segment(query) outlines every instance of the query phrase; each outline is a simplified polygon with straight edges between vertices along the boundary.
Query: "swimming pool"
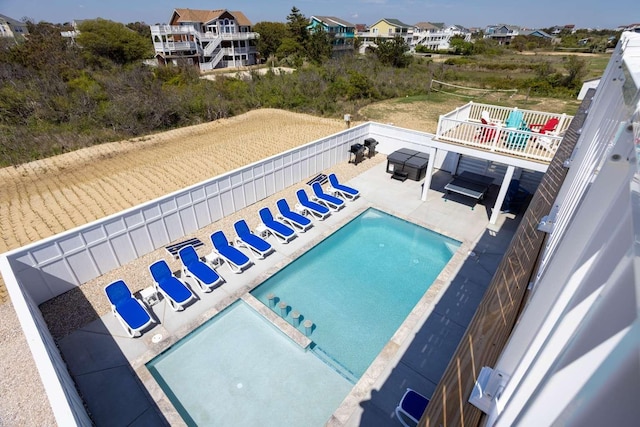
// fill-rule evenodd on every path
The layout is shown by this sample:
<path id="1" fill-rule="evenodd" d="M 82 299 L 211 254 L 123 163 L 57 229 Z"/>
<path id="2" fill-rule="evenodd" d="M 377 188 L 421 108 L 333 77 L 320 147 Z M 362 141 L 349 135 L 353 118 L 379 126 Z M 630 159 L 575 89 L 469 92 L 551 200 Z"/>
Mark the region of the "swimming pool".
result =
<path id="1" fill-rule="evenodd" d="M 459 246 L 459 242 L 374 209 L 368 209 L 252 291 L 252 295 L 269 306 L 269 294 L 275 295 L 274 312 L 280 314 L 279 303 L 286 303 L 286 320 L 305 333 L 304 321 L 313 322 L 309 337 L 313 342 L 311 352 L 302 349 L 241 300 L 232 305 L 147 364 L 148 369 L 186 422 L 191 425 L 323 425 L 423 295 Z M 295 311 L 301 315 L 297 326 L 292 316 Z"/>
<path id="2" fill-rule="evenodd" d="M 250 293 L 266 305 L 270 304 L 268 295 L 276 296 L 271 305 L 277 315 L 281 313 L 279 305 L 282 301 L 290 308 L 285 318 L 294 325 L 293 312 L 301 313 L 300 330 L 304 331 L 304 319 L 313 321 L 313 330 L 309 336 L 313 341 L 313 350 L 352 382 L 357 381 L 427 290 L 458 248 L 459 242 L 375 209 L 370 208 L 285 268 L 270 278 Z"/>

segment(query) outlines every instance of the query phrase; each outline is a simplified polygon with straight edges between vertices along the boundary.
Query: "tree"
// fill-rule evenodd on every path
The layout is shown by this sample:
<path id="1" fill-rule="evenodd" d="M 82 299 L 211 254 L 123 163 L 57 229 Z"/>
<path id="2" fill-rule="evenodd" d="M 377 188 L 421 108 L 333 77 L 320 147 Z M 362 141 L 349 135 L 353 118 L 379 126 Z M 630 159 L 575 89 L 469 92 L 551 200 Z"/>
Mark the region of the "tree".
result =
<path id="1" fill-rule="evenodd" d="M 586 62 L 582 59 L 575 55 L 569 55 L 564 66 L 568 74 L 565 79 L 564 84 L 567 87 L 571 89 L 578 89 L 582 84 L 582 80 L 587 73 Z"/>
<path id="2" fill-rule="evenodd" d="M 328 33 L 322 29 L 317 29 L 311 33 L 306 44 L 305 49 L 307 57 L 313 62 L 317 64 L 321 64 L 332 56 L 332 48 L 331 39 Z"/>
<path id="3" fill-rule="evenodd" d="M 461 54 L 467 56 L 473 54 L 474 49 L 474 45 L 470 42 L 465 41 L 464 36 L 455 35 L 450 40 L 450 48 L 452 48 L 455 54 Z"/>
<path id="4" fill-rule="evenodd" d="M 122 24 L 107 20 L 101 19 L 83 21 L 79 26 L 80 33 L 77 39 L 78 44 L 91 54 L 109 59 L 118 64 L 124 64 L 129 63 L 150 57 L 152 53 L 152 46 L 150 38 L 146 39 L 134 31 L 126 27 Z"/>
<path id="5" fill-rule="evenodd" d="M 382 64 L 389 65 L 398 68 L 403 68 L 408 66 L 412 62 L 412 57 L 406 54 L 410 48 L 404 39 L 400 36 L 396 36 L 393 40 L 381 40 L 377 42 L 377 48 L 374 50 L 377 57 Z"/>
<path id="6" fill-rule="evenodd" d="M 304 46 L 308 38 L 309 32 L 308 34 L 307 27 L 309 23 L 307 18 L 300 12 L 300 10 L 293 6 L 290 13 L 287 17 L 287 28 L 290 36 L 295 40 L 302 46 Z"/>
<path id="7" fill-rule="evenodd" d="M 259 22 L 254 27 L 254 31 L 260 34 L 257 43 L 257 49 L 262 58 L 266 59 L 276 54 L 283 40 L 287 35 L 287 28 L 286 24 L 279 22 Z"/>

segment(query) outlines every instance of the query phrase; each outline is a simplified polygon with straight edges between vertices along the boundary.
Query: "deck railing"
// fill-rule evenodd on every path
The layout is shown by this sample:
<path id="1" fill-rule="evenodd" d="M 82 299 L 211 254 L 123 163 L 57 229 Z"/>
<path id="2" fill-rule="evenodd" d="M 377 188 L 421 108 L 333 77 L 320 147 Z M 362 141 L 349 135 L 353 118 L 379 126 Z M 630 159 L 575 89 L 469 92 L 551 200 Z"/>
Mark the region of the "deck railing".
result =
<path id="1" fill-rule="evenodd" d="M 573 117 L 565 114 L 553 114 L 537 111 L 525 110 L 471 102 L 440 117 L 436 134 L 436 139 L 486 150 L 544 162 L 549 162 L 555 153 L 564 133 L 570 124 Z M 510 114 L 516 110 L 520 111 L 525 125 L 521 129 L 508 128 L 505 124 Z M 538 131 L 546 122 L 556 117 L 559 121 L 554 131 L 542 134 Z M 489 124 L 483 124 L 481 120 L 483 113 L 489 117 Z"/>

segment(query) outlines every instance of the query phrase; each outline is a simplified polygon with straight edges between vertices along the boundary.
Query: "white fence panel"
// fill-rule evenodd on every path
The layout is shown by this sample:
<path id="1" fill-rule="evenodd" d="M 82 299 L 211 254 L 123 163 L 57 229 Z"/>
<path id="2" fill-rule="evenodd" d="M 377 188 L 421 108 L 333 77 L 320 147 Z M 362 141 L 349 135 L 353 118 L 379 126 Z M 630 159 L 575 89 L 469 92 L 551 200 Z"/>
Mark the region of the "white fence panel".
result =
<path id="1" fill-rule="evenodd" d="M 143 255 L 184 237 L 220 219 L 333 166 L 348 159 L 350 146 L 368 136 L 368 123 L 269 158 L 120 213 L 9 253 L 8 258 L 17 277 L 37 304 L 41 303 Z"/>

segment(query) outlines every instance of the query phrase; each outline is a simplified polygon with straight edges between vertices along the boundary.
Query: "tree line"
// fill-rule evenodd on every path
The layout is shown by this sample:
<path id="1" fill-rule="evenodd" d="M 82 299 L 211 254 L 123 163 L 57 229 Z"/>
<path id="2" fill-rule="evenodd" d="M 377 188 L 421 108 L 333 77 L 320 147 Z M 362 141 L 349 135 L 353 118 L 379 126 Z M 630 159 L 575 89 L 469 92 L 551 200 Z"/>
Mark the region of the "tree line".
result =
<path id="1" fill-rule="evenodd" d="M 133 138 L 156 132 L 232 116 L 257 108 L 276 108 L 323 116 L 341 117 L 347 113 L 357 118 L 358 110 L 369 103 L 381 100 L 428 93 L 431 77 L 443 79 L 458 65 L 435 64 L 428 59 L 408 55 L 409 46 L 400 38 L 383 41 L 367 55 L 350 54 L 332 57 L 330 38 L 324 31 L 307 31 L 308 20 L 294 6 L 285 23 L 257 23 L 254 29 L 261 34 L 258 49 L 268 65 L 291 65 L 297 69 L 291 74 L 253 72 L 249 79 L 216 76 L 215 80 L 202 79 L 198 69 L 188 64 L 173 66 L 147 66 L 142 61 L 153 57 L 153 49 L 148 25 L 137 23 L 125 25 L 101 19 L 84 21 L 80 24 L 80 34 L 73 44 L 59 34 L 69 26 L 28 22 L 30 37 L 21 44 L 0 44 L 0 166 L 13 165 L 104 142 Z"/>

